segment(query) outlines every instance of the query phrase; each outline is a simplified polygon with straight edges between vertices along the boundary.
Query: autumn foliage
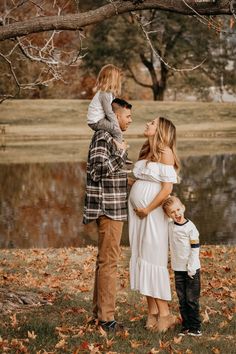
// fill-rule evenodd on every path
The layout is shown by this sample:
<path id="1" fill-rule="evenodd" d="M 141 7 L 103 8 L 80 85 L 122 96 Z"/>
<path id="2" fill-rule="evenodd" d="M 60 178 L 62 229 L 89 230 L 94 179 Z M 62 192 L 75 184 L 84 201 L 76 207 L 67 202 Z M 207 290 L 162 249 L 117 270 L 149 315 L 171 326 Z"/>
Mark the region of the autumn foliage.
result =
<path id="1" fill-rule="evenodd" d="M 144 328 L 146 317 L 146 307 L 145 298 L 129 290 L 129 274 L 128 269 L 129 249 L 123 248 L 119 266 L 117 312 L 118 319 L 123 321 L 128 330 L 117 335 L 108 334 L 101 329 L 87 324 L 91 317 L 91 304 L 94 270 L 96 255 L 96 248 L 90 246 L 86 248 L 7 250 L 1 250 L 0 255 L 0 353 L 35 353 L 39 354 L 54 353 L 114 353 L 144 353 L 148 354 L 161 353 L 228 353 L 233 353 L 232 343 L 235 342 L 234 323 L 235 312 L 234 301 L 236 295 L 233 274 L 235 267 L 235 247 L 219 246 L 203 246 L 201 251 L 202 273 L 201 311 L 203 325 L 203 336 L 199 338 L 178 337 L 178 327 L 162 335 L 148 332 Z M 174 313 L 178 315 L 178 304 L 173 285 L 173 274 L 171 273 L 173 296 L 171 308 Z"/>

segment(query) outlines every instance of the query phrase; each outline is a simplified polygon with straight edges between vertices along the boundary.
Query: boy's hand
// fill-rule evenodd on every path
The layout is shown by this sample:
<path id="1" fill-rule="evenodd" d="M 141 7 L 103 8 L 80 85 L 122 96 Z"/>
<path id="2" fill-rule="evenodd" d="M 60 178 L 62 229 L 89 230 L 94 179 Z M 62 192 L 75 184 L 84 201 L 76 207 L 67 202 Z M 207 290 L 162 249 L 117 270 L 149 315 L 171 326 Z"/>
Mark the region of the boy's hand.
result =
<path id="1" fill-rule="evenodd" d="M 195 272 L 188 272 L 188 276 L 192 279 L 194 279 L 194 275 L 196 274 L 196 270 Z"/>

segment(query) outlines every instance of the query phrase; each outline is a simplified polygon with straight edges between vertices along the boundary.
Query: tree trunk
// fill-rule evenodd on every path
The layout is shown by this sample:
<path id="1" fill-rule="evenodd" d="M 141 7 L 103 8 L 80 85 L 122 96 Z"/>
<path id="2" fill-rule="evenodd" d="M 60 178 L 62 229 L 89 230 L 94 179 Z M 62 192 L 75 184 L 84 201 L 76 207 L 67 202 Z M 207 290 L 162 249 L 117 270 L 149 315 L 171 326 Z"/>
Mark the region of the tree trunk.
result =
<path id="1" fill-rule="evenodd" d="M 163 101 L 164 99 L 164 95 L 167 88 L 167 84 L 168 72 L 169 70 L 167 66 L 162 62 L 161 63 L 161 78 L 159 83 L 159 87 L 158 100 Z"/>
<path id="2" fill-rule="evenodd" d="M 164 99 L 164 95 L 162 91 L 162 88 L 159 81 L 158 82 L 157 74 L 154 67 L 153 62 L 152 60 L 148 61 L 143 53 L 141 53 L 140 56 L 141 59 L 143 64 L 145 65 L 148 70 L 151 77 L 152 83 L 152 87 L 151 87 L 153 94 L 153 100 L 155 101 Z"/>
<path id="3" fill-rule="evenodd" d="M 164 96 L 162 95 L 161 97 L 160 92 L 160 87 L 159 85 L 155 86 L 153 84 L 152 88 L 153 96 L 153 100 L 156 101 L 163 101 Z"/>
<path id="4" fill-rule="evenodd" d="M 153 93 L 154 101 L 164 101 L 164 92 L 161 88 L 160 86 L 158 92 L 154 92 L 153 90 Z"/>

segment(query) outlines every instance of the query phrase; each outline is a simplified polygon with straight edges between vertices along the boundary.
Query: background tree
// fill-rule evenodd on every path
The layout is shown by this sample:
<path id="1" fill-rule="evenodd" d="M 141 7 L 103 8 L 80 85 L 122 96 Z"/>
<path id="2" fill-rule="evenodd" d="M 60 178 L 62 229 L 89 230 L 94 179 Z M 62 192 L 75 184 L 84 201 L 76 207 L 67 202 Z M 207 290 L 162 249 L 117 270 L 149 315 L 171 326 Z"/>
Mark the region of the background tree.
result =
<path id="1" fill-rule="evenodd" d="M 233 67 L 231 71 L 231 75 L 228 75 L 228 64 L 230 60 L 233 62 L 235 57 L 233 49 L 235 46 L 232 40 L 220 37 L 219 33 L 222 28 L 222 24 L 219 20 L 215 21 L 215 28 L 212 29 L 194 19 L 170 13 L 165 13 L 155 10 L 149 10 L 141 14 L 149 25 L 144 28 L 151 33 L 150 37 L 152 42 L 158 55 L 155 55 L 147 42 L 140 29 L 139 24 L 132 16 L 122 16 L 93 27 L 88 37 L 88 54 L 84 60 L 84 66 L 95 73 L 97 73 L 100 67 L 106 62 L 112 62 L 124 68 L 128 74 L 137 84 L 152 90 L 153 100 L 163 100 L 165 91 L 169 87 L 176 88 L 181 84 L 189 88 L 194 87 L 196 88 L 201 87 L 201 91 L 205 91 L 202 87 L 216 86 L 220 86 L 219 77 L 223 75 L 227 84 L 234 86 L 233 81 L 228 79 L 233 75 Z M 199 66 L 196 71 L 181 71 L 181 68 L 190 68 L 198 64 L 205 59 L 204 65 Z M 147 75 L 141 75 L 145 68 L 148 73 L 149 78 L 147 81 Z M 171 70 L 167 63 L 173 68 L 178 68 L 180 71 Z M 226 28 L 230 32 L 229 24 Z M 227 46 L 223 45 L 226 40 Z"/>
<path id="2" fill-rule="evenodd" d="M 42 0 L 13 0 L 0 2 L 0 9 L 1 13 L 0 20 L 0 41 L 6 41 L 0 49 L 0 60 L 8 71 L 3 73 L 5 82 L 11 82 L 10 88 L 17 87 L 9 94 L 2 93 L 2 98 L 13 97 L 23 89 L 44 87 L 53 81 L 63 81 L 64 67 L 79 65 L 84 54 L 83 46 L 84 28 L 96 23 L 102 23 L 109 18 L 116 18 L 125 13 L 147 9 L 155 9 L 184 14 L 196 15 L 200 16 L 218 14 L 233 14 L 233 0 L 226 4 L 223 0 L 205 2 L 199 1 L 186 1 L 158 0 L 140 0 L 106 1 L 98 0 L 95 4 L 89 0 L 85 2 L 76 0 L 67 2 L 60 0 L 50 0 L 46 2 Z M 34 81 L 30 83 L 20 80 L 21 76 L 25 77 L 26 60 L 34 63 L 32 67 L 39 71 L 34 75 Z M 148 58 L 142 55 L 143 61 L 150 67 Z M 165 83 L 163 83 L 154 89 L 160 92 Z M 20 69 L 19 60 L 24 59 L 23 70 Z M 11 76 L 11 80 L 6 80 L 6 75 Z"/>

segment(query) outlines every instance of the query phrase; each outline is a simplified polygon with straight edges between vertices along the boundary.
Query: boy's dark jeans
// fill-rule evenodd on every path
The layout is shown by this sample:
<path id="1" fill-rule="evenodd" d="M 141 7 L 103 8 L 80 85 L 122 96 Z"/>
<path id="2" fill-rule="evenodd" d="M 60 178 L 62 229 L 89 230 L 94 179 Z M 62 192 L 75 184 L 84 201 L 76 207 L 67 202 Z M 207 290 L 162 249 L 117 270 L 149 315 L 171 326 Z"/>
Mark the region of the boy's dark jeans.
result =
<path id="1" fill-rule="evenodd" d="M 201 324 L 199 309 L 200 285 L 200 269 L 198 269 L 192 280 L 188 275 L 187 271 L 175 271 L 175 282 L 176 290 L 179 300 L 179 305 L 181 315 L 183 322 L 182 321 L 183 328 L 191 330 L 200 330 Z"/>

